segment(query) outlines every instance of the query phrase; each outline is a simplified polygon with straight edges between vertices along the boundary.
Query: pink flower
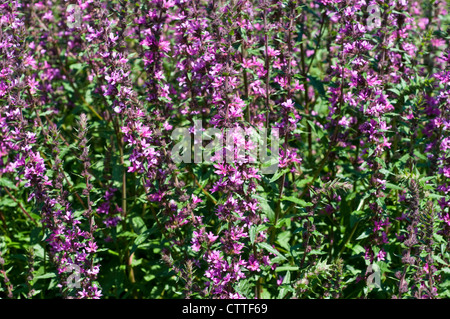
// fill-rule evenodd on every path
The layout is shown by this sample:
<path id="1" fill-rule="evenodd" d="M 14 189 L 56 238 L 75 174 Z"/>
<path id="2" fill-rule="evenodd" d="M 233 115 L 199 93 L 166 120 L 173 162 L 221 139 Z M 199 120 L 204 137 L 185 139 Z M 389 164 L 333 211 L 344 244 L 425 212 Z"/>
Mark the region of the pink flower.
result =
<path id="1" fill-rule="evenodd" d="M 278 50 L 276 50 L 270 47 L 268 47 L 267 50 L 268 56 L 272 57 L 276 57 L 276 56 L 280 55 L 280 51 Z"/>
<path id="2" fill-rule="evenodd" d="M 382 248 L 377 255 L 377 260 L 380 261 L 384 261 L 386 256 L 386 254 L 384 250 Z"/>
<path id="3" fill-rule="evenodd" d="M 89 241 L 88 246 L 87 248 L 86 246 L 86 251 L 89 253 L 95 253 L 97 251 L 98 247 L 96 243 L 92 241 Z"/>

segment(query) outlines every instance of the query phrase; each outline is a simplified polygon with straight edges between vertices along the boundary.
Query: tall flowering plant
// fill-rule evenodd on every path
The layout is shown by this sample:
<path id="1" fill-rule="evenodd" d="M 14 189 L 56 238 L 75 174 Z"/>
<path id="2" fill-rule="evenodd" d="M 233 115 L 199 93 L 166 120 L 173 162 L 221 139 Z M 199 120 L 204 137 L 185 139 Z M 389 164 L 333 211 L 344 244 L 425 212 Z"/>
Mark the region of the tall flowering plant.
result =
<path id="1" fill-rule="evenodd" d="M 449 147 L 448 125 L 449 78 L 449 9 L 446 1 L 410 0 L 225 1 L 193 0 L 108 1 L 100 0 L 50 1 L 1 1 L 0 12 L 0 297 L 20 298 L 448 298 L 449 264 Z"/>

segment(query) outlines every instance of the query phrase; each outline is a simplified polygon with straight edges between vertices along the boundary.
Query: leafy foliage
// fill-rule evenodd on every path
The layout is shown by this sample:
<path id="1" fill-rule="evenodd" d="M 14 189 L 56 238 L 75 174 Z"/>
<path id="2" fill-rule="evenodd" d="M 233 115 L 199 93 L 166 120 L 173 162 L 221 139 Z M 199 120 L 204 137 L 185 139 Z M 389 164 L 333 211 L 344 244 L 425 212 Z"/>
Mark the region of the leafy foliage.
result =
<path id="1" fill-rule="evenodd" d="M 361 298 L 449 298 L 450 166 L 449 9 L 446 1 L 355 1 L 351 0 L 283 1 L 115 1 L 91 0 L 74 2 L 36 1 L 2 1 L 0 8 L 0 298 L 9 298 Z M 262 149 L 273 162 L 248 160 L 257 146 L 233 128 L 245 133 L 279 129 Z M 225 142 L 231 138 L 235 146 L 231 161 L 205 161 L 210 141 Z M 188 161 L 174 161 L 178 141 L 173 134 L 178 129 L 189 136 L 183 149 Z M 220 143 L 213 147 L 215 159 L 231 151 Z M 265 173 L 275 163 L 277 171 Z M 242 150 L 247 161 L 238 161 Z"/>

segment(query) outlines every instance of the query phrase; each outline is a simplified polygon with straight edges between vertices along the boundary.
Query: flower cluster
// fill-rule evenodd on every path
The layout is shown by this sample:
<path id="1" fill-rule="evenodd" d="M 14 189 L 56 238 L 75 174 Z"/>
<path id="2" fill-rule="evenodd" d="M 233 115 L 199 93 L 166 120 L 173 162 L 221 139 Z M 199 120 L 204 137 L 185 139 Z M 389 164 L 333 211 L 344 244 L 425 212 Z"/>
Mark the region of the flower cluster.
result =
<path id="1" fill-rule="evenodd" d="M 445 1 L 395 0 L 234 1 L 156 0 L 145 1 L 95 0 L 61 1 L 16 1 L 0 3 L 0 219 L 1 297 L 36 297 L 39 291 L 52 297 L 77 298 L 194 298 L 346 298 L 357 297 L 434 298 L 447 297 L 450 223 L 450 89 L 449 12 Z M 185 133 L 181 144 L 174 137 L 179 130 Z M 376 275 L 381 287 L 374 288 L 370 281 Z M 28 263 L 13 256 L 28 256 L 34 251 Z M 22 274 L 27 273 L 27 285 L 20 284 Z"/>

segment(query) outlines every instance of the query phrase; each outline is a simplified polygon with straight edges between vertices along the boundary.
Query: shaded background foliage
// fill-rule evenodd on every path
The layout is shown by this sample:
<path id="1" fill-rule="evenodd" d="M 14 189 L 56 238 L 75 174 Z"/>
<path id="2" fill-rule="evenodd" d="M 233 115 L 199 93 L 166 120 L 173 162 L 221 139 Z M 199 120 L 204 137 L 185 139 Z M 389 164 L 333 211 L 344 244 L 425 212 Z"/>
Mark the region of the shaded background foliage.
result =
<path id="1" fill-rule="evenodd" d="M 5 298 L 410 298 L 449 298 L 449 271 L 449 112 L 449 9 L 447 1 L 363 1 L 345 0 L 293 1 L 96 1 L 0 1 L 0 297 Z M 257 163 L 187 163 L 175 164 L 171 158 L 173 128 L 187 127 L 194 133 L 194 120 L 201 120 L 203 128 L 280 128 L 279 171 L 265 176 Z M 69 287 L 75 270 L 82 279 L 77 289 Z M 250 152 L 252 146 L 238 139 L 237 143 Z"/>

